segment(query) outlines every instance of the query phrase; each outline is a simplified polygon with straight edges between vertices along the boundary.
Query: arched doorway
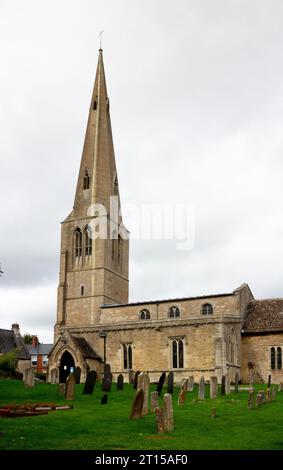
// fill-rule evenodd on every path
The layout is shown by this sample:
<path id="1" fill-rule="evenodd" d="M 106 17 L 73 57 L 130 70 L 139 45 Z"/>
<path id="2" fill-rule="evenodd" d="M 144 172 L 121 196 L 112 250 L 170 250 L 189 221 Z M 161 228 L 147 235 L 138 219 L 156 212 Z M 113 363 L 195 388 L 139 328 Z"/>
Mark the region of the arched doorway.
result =
<path id="1" fill-rule="evenodd" d="M 60 378 L 59 376 L 60 383 L 65 383 L 67 378 L 70 373 L 75 371 L 75 365 L 74 360 L 71 354 L 67 351 L 65 351 L 62 356 L 61 358 L 60 371 Z"/>

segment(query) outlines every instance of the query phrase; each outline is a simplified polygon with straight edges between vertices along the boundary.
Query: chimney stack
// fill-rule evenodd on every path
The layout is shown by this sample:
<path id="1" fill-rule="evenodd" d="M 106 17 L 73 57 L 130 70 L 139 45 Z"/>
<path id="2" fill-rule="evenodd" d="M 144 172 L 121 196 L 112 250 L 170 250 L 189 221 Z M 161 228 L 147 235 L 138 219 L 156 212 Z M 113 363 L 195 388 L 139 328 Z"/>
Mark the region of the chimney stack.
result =
<path id="1" fill-rule="evenodd" d="M 20 329 L 19 324 L 15 323 L 13 323 L 11 328 L 14 332 L 16 336 L 20 336 Z"/>

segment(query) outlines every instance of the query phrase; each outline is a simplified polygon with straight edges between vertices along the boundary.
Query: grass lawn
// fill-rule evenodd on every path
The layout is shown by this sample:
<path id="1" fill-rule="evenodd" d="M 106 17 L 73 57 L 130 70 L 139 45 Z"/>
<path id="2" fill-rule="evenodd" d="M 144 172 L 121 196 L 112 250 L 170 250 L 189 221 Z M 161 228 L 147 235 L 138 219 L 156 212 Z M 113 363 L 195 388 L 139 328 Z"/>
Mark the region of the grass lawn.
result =
<path id="1" fill-rule="evenodd" d="M 253 410 L 247 408 L 248 392 L 241 392 L 213 400 L 209 400 L 209 388 L 206 387 L 206 401 L 197 401 L 197 391 L 188 393 L 185 405 L 181 408 L 177 406 L 178 390 L 176 387 L 173 397 L 175 428 L 171 434 L 157 435 L 155 428 L 155 417 L 153 413 L 139 420 L 133 421 L 128 418 L 135 391 L 127 384 L 123 392 L 117 392 L 114 384 L 108 398 L 108 405 L 101 405 L 101 385 L 97 382 L 93 396 L 82 395 L 83 385 L 76 385 L 76 396 L 74 402 L 66 402 L 58 393 L 58 386 L 38 382 L 33 390 L 25 390 L 22 381 L 0 380 L 0 404 L 32 402 L 74 403 L 74 410 L 54 411 L 46 415 L 23 418 L 0 418 L 0 449 L 11 450 L 29 449 L 34 450 L 109 450 L 120 449 L 153 450 L 234 449 L 238 450 L 243 449 L 283 449 L 283 392 L 277 394 L 276 401 Z M 217 417 L 213 419 L 209 416 L 213 407 L 216 407 Z M 156 386 L 151 385 L 151 391 L 155 390 Z M 256 389 L 263 389 L 261 385 Z"/>

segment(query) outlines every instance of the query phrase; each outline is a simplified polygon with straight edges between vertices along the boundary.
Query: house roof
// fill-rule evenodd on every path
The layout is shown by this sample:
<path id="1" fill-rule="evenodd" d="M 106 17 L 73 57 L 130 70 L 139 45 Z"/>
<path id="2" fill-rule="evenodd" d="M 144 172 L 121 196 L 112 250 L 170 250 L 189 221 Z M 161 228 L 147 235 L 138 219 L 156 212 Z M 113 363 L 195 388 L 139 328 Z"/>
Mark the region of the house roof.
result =
<path id="1" fill-rule="evenodd" d="M 4 354 L 12 351 L 16 349 L 18 350 L 17 358 L 20 359 L 25 359 L 29 360 L 30 359 L 30 355 L 26 346 L 21 336 L 20 335 L 16 335 L 13 330 L 10 330 L 0 329 L 0 353 Z"/>
<path id="2" fill-rule="evenodd" d="M 88 358 L 95 359 L 102 362 L 102 358 L 101 357 L 89 344 L 84 337 L 78 337 L 71 335 L 71 337 L 74 342 L 80 351 L 82 355 L 84 358 Z"/>
<path id="3" fill-rule="evenodd" d="M 256 333 L 261 333 L 276 332 L 283 331 L 283 299 L 277 298 L 279 299 L 269 299 L 259 300 L 253 301 L 248 304 L 244 321 L 243 326 L 243 334 Z"/>
<path id="4" fill-rule="evenodd" d="M 48 355 L 50 352 L 53 346 L 53 344 L 45 344 L 39 343 L 38 346 L 34 347 L 31 345 L 27 345 L 28 350 L 31 356 L 32 355 Z"/>

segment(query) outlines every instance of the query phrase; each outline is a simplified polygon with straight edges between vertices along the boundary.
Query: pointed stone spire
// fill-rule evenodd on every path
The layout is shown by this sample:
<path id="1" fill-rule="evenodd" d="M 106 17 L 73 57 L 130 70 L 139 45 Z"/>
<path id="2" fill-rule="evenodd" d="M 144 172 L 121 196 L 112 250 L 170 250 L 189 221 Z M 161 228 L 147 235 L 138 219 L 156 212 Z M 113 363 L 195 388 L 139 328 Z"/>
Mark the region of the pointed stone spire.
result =
<path id="1" fill-rule="evenodd" d="M 103 59 L 103 52 L 100 48 L 94 86 L 90 106 L 81 162 L 74 204 L 74 209 L 73 216 L 78 216 L 83 217 L 87 215 L 88 208 L 92 204 L 98 203 L 102 204 L 106 207 L 109 215 L 110 203 L 110 196 L 116 195 L 119 199 L 119 192 L 114 150 L 109 109 L 109 100 L 107 91 Z"/>

